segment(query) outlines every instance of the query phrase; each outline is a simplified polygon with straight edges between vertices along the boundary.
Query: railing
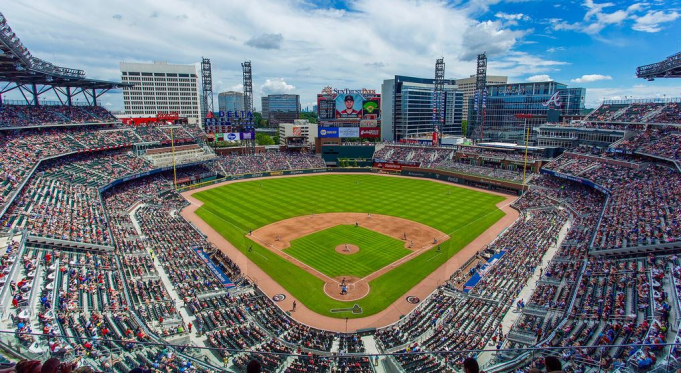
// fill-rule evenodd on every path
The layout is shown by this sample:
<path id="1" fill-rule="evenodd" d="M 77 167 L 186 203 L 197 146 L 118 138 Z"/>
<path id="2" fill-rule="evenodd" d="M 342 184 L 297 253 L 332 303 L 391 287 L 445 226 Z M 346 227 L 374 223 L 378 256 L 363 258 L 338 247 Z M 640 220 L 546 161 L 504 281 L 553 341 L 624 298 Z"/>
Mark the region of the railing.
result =
<path id="1" fill-rule="evenodd" d="M 681 102 L 681 97 L 669 98 L 663 98 L 636 99 L 614 100 L 604 100 L 603 103 L 605 105 L 622 105 L 641 104 L 656 103 L 654 104 L 671 103 L 676 103 Z"/>
<path id="2" fill-rule="evenodd" d="M 135 346 L 147 347 L 171 348 L 177 351 L 184 351 L 183 357 L 188 358 L 187 353 L 194 351 L 212 351 L 219 355 L 226 353 L 233 357 L 242 354 L 256 353 L 269 356 L 282 358 L 282 362 L 290 357 L 307 356 L 309 352 L 318 357 L 322 356 L 334 363 L 347 359 L 367 358 L 372 363 L 377 356 L 380 361 L 388 357 L 402 357 L 411 356 L 416 357 L 426 355 L 438 358 L 449 357 L 450 363 L 463 356 L 477 356 L 485 351 L 496 355 L 517 356 L 484 369 L 487 373 L 511 371 L 516 368 L 526 367 L 546 356 L 555 356 L 561 361 L 563 366 L 588 364 L 598 368 L 602 357 L 607 355 L 604 351 L 620 347 L 632 347 L 640 351 L 647 346 L 661 355 L 657 357 L 655 364 L 648 367 L 646 371 L 653 370 L 661 372 L 673 372 L 681 366 L 676 357 L 681 351 L 681 343 L 631 344 L 618 344 L 591 346 L 537 347 L 502 349 L 441 350 L 435 351 L 403 351 L 388 353 L 354 353 L 336 354 L 319 351 L 305 351 L 301 354 L 259 350 L 255 347 L 248 349 L 205 347 L 183 344 L 172 344 L 153 341 L 144 342 L 104 338 L 98 338 L 98 343 L 103 346 L 108 342 L 121 342 L 130 343 Z M 7 331 L 0 331 L 0 341 L 14 343 L 12 339 L 16 336 L 31 336 L 37 341 L 46 343 L 49 336 L 36 333 L 18 333 Z M 76 339 L 82 337 L 62 335 L 58 338 L 69 339 Z M 625 366 L 609 366 L 610 370 L 618 368 L 629 371 Z M 200 364 L 207 368 L 211 365 Z M 605 371 L 605 367 L 601 367 Z"/>

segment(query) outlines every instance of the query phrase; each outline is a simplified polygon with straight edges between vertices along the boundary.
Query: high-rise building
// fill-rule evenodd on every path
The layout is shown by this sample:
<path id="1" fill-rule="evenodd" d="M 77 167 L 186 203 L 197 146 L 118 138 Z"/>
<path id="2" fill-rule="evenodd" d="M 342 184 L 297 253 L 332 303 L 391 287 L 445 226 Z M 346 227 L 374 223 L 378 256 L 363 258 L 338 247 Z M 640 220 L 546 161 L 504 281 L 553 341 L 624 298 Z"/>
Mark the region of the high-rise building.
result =
<path id="1" fill-rule="evenodd" d="M 270 121 L 270 126 L 275 126 L 279 123 L 290 123 L 299 118 L 301 109 L 300 102 L 300 96 L 293 94 L 275 94 L 262 97 L 262 118 Z"/>
<path id="2" fill-rule="evenodd" d="M 535 142 L 537 133 L 534 129 L 548 122 L 553 123 L 559 122 L 561 117 L 568 117 L 579 116 L 585 107 L 585 100 L 586 90 L 582 88 L 569 88 L 564 84 L 553 81 L 518 83 L 495 85 L 488 85 L 485 111 L 479 123 L 475 123 L 476 117 L 474 109 L 469 111 L 469 129 L 475 139 L 489 141 L 523 143 L 527 135 L 525 125 L 526 121 L 530 131 L 530 142 Z M 529 119 L 515 117 L 517 114 L 532 115 Z"/>
<path id="3" fill-rule="evenodd" d="M 242 92 L 230 91 L 225 92 L 218 93 L 218 102 L 219 110 L 224 112 L 231 111 L 244 111 L 244 95 Z"/>
<path id="4" fill-rule="evenodd" d="M 476 75 L 470 75 L 469 78 L 456 79 L 456 84 L 459 91 L 463 92 L 463 117 L 464 119 L 468 118 L 468 111 L 469 99 L 474 97 L 475 90 L 476 86 Z M 507 76 L 495 76 L 487 75 L 486 78 L 487 85 L 501 84 L 505 84 L 509 81 Z"/>
<path id="5" fill-rule="evenodd" d="M 395 78 L 383 81 L 381 91 L 382 99 L 381 110 L 382 114 L 381 135 L 386 141 L 397 141 L 410 137 L 433 132 L 433 101 L 434 79 L 399 76 L 395 76 Z M 457 90 L 454 80 L 445 80 L 444 90 L 445 94 L 445 121 L 440 127 L 441 133 L 448 135 L 461 135 L 463 104 L 463 93 Z"/>
<path id="6" fill-rule="evenodd" d="M 172 65 L 165 62 L 156 62 L 152 64 L 142 63 L 129 63 L 121 62 L 120 67 L 123 83 L 133 83 L 132 87 L 123 86 L 123 101 L 126 115 L 141 117 L 150 117 L 162 113 L 176 112 L 182 117 L 186 117 L 190 123 L 200 123 L 200 107 L 198 77 L 195 65 Z"/>
<path id="7" fill-rule="evenodd" d="M 268 96 L 265 96 L 261 97 L 261 115 L 263 119 L 267 119 L 269 116 L 269 101 Z"/>

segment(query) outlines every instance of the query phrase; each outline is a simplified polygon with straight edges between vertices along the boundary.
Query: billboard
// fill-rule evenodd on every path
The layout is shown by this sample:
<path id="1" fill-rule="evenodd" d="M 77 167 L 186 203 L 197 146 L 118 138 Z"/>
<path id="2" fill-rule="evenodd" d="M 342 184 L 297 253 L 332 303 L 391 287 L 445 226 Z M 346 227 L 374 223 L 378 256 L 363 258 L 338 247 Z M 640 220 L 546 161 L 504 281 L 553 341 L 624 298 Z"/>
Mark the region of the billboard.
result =
<path id="1" fill-rule="evenodd" d="M 338 128 L 336 127 L 318 127 L 318 137 L 321 138 L 338 138 L 339 136 Z"/>
<path id="2" fill-rule="evenodd" d="M 380 128 L 378 127 L 368 128 L 370 127 L 318 127 L 318 137 L 321 138 L 380 138 Z"/>
<path id="3" fill-rule="evenodd" d="M 342 138 L 359 138 L 360 134 L 359 127 L 341 127 L 339 128 L 338 129 L 339 137 Z"/>
<path id="4" fill-rule="evenodd" d="M 359 137 L 362 138 L 380 138 L 380 127 L 368 128 L 370 127 L 360 127 L 359 130 Z"/>

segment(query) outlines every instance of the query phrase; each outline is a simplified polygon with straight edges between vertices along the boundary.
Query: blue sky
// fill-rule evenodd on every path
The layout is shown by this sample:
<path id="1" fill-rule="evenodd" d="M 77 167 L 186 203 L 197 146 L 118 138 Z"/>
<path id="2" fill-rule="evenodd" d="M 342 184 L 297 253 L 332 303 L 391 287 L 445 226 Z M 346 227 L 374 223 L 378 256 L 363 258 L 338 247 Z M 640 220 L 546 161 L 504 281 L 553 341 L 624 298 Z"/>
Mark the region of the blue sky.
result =
<path id="1" fill-rule="evenodd" d="M 303 106 L 311 106 L 322 87 L 380 89 L 381 82 L 396 75 L 432 77 L 436 58 L 445 56 L 447 78 L 465 77 L 475 72 L 475 54 L 485 51 L 489 54 L 489 75 L 508 75 L 511 82 L 536 81 L 550 79 L 587 88 L 587 105 L 594 108 L 603 98 L 681 97 L 681 81 L 647 81 L 635 78 L 635 66 L 658 61 L 681 50 L 681 0 L 611 1 L 581 0 L 567 1 L 509 0 L 433 1 L 387 0 L 320 1 L 298 0 L 147 0 L 134 2 L 125 0 L 74 0 L 66 2 L 43 0 L 5 2 L 2 11 L 10 25 L 34 55 L 63 66 L 85 69 L 91 78 L 120 80 L 118 62 L 149 62 L 155 60 L 184 64 L 198 64 L 202 55 L 212 59 L 215 92 L 241 89 L 240 62 L 249 58 L 253 63 L 255 106 L 260 107 L 260 96 L 272 93 L 300 93 Z M 113 110 L 122 108 L 122 94 L 107 94 L 102 101 Z"/>

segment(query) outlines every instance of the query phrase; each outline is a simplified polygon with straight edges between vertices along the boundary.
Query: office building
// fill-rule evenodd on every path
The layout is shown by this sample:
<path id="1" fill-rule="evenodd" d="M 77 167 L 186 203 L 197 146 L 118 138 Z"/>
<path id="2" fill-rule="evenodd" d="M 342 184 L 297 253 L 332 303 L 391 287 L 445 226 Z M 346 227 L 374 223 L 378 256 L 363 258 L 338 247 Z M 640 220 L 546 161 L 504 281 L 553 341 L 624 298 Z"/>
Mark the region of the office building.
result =
<path id="1" fill-rule="evenodd" d="M 292 94 L 275 94 L 262 97 L 262 117 L 269 121 L 269 126 L 276 126 L 280 123 L 290 123 L 299 118 L 301 109 L 300 102 L 300 96 Z"/>
<path id="2" fill-rule="evenodd" d="M 126 115 L 133 117 L 150 117 L 155 116 L 159 113 L 178 113 L 180 117 L 186 117 L 189 123 L 200 123 L 200 106 L 198 76 L 194 65 L 172 65 L 165 62 L 156 62 L 152 64 L 142 63 L 129 63 L 121 62 L 120 67 L 123 83 L 133 83 L 132 87 L 123 86 L 123 101 Z"/>
<path id="3" fill-rule="evenodd" d="M 546 123 L 558 123 L 562 118 L 579 116 L 585 107 L 585 98 L 586 90 L 582 88 L 569 88 L 564 84 L 552 81 L 545 82 L 519 83 L 486 86 L 488 91 L 484 119 L 480 114 L 480 123 L 476 123 L 476 109 L 469 110 L 469 128 L 472 138 L 478 140 L 524 144 L 526 134 L 525 129 L 525 120 L 530 130 L 530 142 L 535 143 L 537 132 L 535 128 Z M 515 117 L 518 114 L 532 115 L 529 119 Z M 468 105 L 473 105 L 471 98 Z"/>
<path id="4" fill-rule="evenodd" d="M 468 108 L 469 100 L 474 97 L 475 90 L 476 86 L 476 75 L 471 75 L 469 78 L 457 79 L 456 80 L 457 89 L 463 93 L 463 117 L 465 120 L 468 116 Z M 508 76 L 493 76 L 487 75 L 486 78 L 487 85 L 504 84 L 508 82 Z"/>
<path id="5" fill-rule="evenodd" d="M 303 119 L 297 119 L 290 123 L 281 123 L 278 125 L 279 131 L 279 137 L 280 145 L 290 148 L 295 147 L 307 147 L 314 143 L 316 137 L 318 132 L 318 125 L 315 123 L 310 123 L 309 120 Z"/>
<path id="6" fill-rule="evenodd" d="M 424 134 L 433 132 L 433 101 L 434 79 L 429 79 L 401 76 L 395 76 L 395 78 L 384 81 L 381 88 L 382 99 L 381 110 L 382 114 L 381 133 L 384 140 L 395 141 Z M 461 127 L 463 116 L 463 93 L 457 90 L 454 80 L 445 80 L 444 93 L 445 122 L 439 126 L 443 135 L 461 135 Z"/>
<path id="7" fill-rule="evenodd" d="M 239 112 L 244 110 L 244 96 L 242 92 L 230 91 L 225 92 L 218 93 L 218 104 L 219 110 L 224 112 L 231 111 L 235 111 Z"/>

